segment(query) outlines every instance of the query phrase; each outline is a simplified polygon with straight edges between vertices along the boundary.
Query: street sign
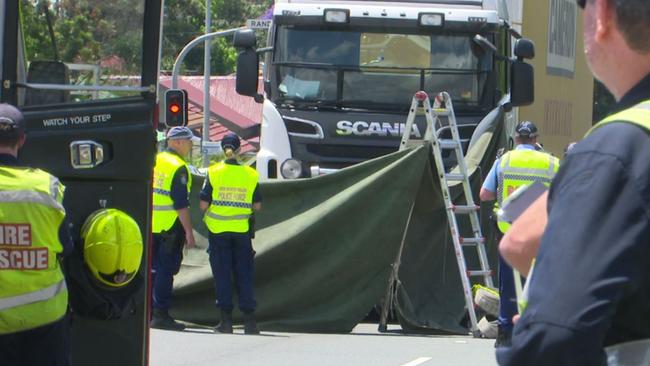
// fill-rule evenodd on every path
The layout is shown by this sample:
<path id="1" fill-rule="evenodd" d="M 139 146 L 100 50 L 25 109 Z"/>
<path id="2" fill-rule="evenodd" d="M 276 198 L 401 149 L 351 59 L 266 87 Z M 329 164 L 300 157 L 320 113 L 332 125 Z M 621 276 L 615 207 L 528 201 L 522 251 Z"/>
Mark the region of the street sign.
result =
<path id="1" fill-rule="evenodd" d="M 246 23 L 247 28 L 254 29 L 267 29 L 271 27 L 272 21 L 271 19 L 248 19 Z"/>

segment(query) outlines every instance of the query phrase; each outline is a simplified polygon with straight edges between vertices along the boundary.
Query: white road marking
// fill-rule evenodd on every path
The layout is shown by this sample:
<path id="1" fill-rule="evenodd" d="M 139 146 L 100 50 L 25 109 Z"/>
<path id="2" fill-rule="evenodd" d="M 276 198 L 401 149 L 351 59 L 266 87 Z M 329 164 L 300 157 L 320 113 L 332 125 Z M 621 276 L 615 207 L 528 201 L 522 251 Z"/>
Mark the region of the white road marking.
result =
<path id="1" fill-rule="evenodd" d="M 421 357 L 414 360 L 399 366 L 416 366 L 428 361 L 431 360 L 431 357 Z"/>

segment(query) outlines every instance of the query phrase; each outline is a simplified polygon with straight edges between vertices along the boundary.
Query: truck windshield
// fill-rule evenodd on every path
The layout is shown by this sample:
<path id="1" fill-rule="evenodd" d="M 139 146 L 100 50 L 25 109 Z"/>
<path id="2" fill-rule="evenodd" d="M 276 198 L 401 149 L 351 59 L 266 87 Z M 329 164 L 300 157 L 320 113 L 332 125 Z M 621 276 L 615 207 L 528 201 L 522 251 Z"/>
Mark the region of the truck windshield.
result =
<path id="1" fill-rule="evenodd" d="M 274 60 L 277 91 L 272 94 L 276 102 L 316 102 L 320 104 L 335 104 L 342 107 L 365 108 L 404 108 L 409 106 L 414 92 L 424 89 L 431 94 L 446 90 L 456 102 L 466 106 L 481 106 L 487 77 L 492 67 L 492 56 L 484 56 L 472 40 L 473 34 L 407 34 L 355 31 L 315 30 L 278 27 Z"/>

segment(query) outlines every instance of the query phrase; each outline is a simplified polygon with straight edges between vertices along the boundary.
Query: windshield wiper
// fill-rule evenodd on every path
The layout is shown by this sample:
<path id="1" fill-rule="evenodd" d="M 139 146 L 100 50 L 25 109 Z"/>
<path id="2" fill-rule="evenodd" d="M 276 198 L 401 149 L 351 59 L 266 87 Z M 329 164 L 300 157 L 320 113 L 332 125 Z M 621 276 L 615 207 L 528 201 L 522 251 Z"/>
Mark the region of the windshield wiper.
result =
<path id="1" fill-rule="evenodd" d="M 398 104 L 367 100 L 354 100 L 352 101 L 341 101 L 340 104 L 344 110 L 345 109 L 366 110 L 364 111 L 373 110 L 403 111 L 409 110 L 409 105 L 405 104 Z"/>
<path id="2" fill-rule="evenodd" d="M 313 100 L 304 100 L 284 99 L 278 101 L 279 106 L 283 108 L 309 109 L 339 110 L 341 110 L 341 106 L 335 101 Z"/>

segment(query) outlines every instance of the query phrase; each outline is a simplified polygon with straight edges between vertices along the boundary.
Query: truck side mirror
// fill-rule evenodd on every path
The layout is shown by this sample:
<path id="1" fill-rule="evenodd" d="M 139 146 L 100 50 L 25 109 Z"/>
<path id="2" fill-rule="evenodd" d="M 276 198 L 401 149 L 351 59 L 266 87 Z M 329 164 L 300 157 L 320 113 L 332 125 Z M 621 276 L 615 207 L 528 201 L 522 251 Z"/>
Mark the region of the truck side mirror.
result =
<path id="1" fill-rule="evenodd" d="M 239 30 L 235 32 L 233 39 L 233 46 L 236 48 L 256 48 L 256 37 L 254 31 L 251 29 L 242 29 L 244 30 Z"/>
<path id="2" fill-rule="evenodd" d="M 510 91 L 511 97 L 510 102 L 512 106 L 523 106 L 532 104 L 534 101 L 534 71 L 533 66 L 522 61 L 516 60 L 511 63 L 511 82 Z"/>
<path id="3" fill-rule="evenodd" d="M 238 94 L 252 97 L 256 97 L 258 93 L 259 67 L 257 52 L 250 47 L 239 52 L 237 60 L 236 81 L 236 90 Z"/>
<path id="4" fill-rule="evenodd" d="M 535 48 L 534 43 L 530 40 L 525 38 L 521 38 L 516 41 L 514 48 L 514 53 L 517 58 L 511 62 L 511 83 L 510 88 L 511 98 L 510 102 L 512 106 L 523 106 L 532 104 L 534 101 L 534 70 L 533 66 L 524 62 L 524 59 L 532 59 L 535 55 Z"/>
<path id="5" fill-rule="evenodd" d="M 516 41 L 514 48 L 514 53 L 518 60 L 527 59 L 531 59 L 535 57 L 535 48 L 534 43 L 530 40 L 526 38 L 521 38 Z"/>
<path id="6" fill-rule="evenodd" d="M 258 92 L 259 68 L 259 60 L 258 55 L 255 49 L 256 44 L 256 40 L 254 31 L 250 29 L 236 31 L 232 42 L 235 47 L 240 49 L 237 60 L 236 81 L 236 92 L 241 95 L 253 97 L 257 103 L 263 101 L 263 97 Z"/>

